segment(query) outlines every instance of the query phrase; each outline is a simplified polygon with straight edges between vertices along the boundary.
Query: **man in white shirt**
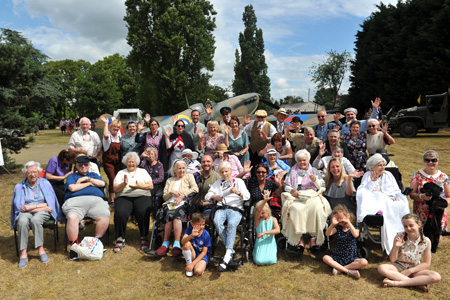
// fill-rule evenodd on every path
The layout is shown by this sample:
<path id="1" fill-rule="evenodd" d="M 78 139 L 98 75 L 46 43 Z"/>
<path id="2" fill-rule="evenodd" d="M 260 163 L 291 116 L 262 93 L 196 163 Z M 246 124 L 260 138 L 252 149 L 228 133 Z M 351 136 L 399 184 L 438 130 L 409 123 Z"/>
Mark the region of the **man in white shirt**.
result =
<path id="1" fill-rule="evenodd" d="M 81 129 L 73 133 L 69 141 L 68 145 L 68 149 L 72 149 L 78 154 L 83 154 L 88 156 L 91 162 L 98 164 L 97 158 L 102 148 L 102 144 L 100 139 L 97 133 L 89 129 L 91 126 L 91 122 L 87 117 L 82 117 L 80 123 Z"/>

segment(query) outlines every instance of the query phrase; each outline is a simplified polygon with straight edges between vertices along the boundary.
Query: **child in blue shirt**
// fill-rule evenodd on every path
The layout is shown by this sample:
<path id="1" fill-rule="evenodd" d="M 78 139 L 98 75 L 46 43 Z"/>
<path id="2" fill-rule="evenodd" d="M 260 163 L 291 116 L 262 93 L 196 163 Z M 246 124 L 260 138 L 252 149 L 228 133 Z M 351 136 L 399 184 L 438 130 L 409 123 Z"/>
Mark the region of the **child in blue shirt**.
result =
<path id="1" fill-rule="evenodd" d="M 181 241 L 182 247 L 182 252 L 187 264 L 185 269 L 186 271 L 186 276 L 191 277 L 194 275 L 201 276 L 205 270 L 208 263 L 208 248 L 211 247 L 211 241 L 209 233 L 205 230 L 205 216 L 201 213 L 194 213 L 191 218 L 191 226 L 187 228 Z"/>

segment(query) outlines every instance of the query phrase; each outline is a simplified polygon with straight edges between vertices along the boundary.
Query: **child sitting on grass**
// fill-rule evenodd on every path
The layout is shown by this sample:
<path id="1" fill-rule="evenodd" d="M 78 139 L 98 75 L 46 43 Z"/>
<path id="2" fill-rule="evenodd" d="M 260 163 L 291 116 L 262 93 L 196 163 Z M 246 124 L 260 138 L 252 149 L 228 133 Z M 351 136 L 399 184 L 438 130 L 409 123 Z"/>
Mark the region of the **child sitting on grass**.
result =
<path id="1" fill-rule="evenodd" d="M 191 218 L 191 225 L 187 228 L 181 241 L 182 247 L 182 252 L 187 264 L 185 269 L 186 271 L 186 276 L 191 277 L 194 275 L 201 276 L 205 270 L 208 263 L 208 248 L 211 247 L 211 241 L 209 233 L 205 230 L 205 216 L 201 213 L 194 213 Z"/>
<path id="2" fill-rule="evenodd" d="M 365 267 L 368 263 L 366 259 L 362 258 L 358 258 L 356 240 L 359 235 L 359 230 L 354 227 L 353 223 L 355 219 L 355 216 L 349 212 L 346 206 L 342 205 L 337 205 L 332 212 L 331 223 L 326 232 L 326 236 L 330 236 L 337 233 L 337 244 L 334 251 L 331 255 L 326 255 L 323 257 L 323 261 L 330 266 L 333 267 L 332 274 L 336 275 L 341 273 L 345 273 L 359 280 L 360 276 L 358 269 Z"/>
<path id="3" fill-rule="evenodd" d="M 431 264 L 431 243 L 428 237 L 424 236 L 422 228 L 422 223 L 418 216 L 414 214 L 408 214 L 402 217 L 402 221 L 405 231 L 397 234 L 395 238 L 393 248 L 389 255 L 391 264 L 383 264 L 378 267 L 378 272 L 382 275 L 386 277 L 383 281 L 383 287 L 418 286 L 423 292 L 428 292 L 428 284 L 436 283 L 441 280 L 441 276 L 436 272 L 428 270 Z M 423 262 L 421 262 L 423 256 Z"/>
<path id="4" fill-rule="evenodd" d="M 264 199 L 256 203 L 256 211 L 254 216 L 257 238 L 255 242 L 253 254 L 253 260 L 256 265 L 269 265 L 277 262 L 277 247 L 275 239 L 276 234 L 280 233 L 280 228 L 276 218 L 272 217 L 271 210 L 267 202 L 270 198 L 270 191 L 266 190 L 264 192 Z"/>

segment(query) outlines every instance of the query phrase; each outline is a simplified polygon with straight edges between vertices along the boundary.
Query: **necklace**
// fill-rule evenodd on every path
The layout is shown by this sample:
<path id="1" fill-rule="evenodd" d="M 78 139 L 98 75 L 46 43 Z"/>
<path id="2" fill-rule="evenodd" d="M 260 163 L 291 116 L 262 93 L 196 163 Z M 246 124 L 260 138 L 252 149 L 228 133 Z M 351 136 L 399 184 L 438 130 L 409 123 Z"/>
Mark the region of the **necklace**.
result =
<path id="1" fill-rule="evenodd" d="M 136 170 L 132 172 L 128 171 L 130 172 L 128 172 L 131 178 L 134 178 L 136 174 Z M 134 173 L 133 175 L 131 174 Z"/>

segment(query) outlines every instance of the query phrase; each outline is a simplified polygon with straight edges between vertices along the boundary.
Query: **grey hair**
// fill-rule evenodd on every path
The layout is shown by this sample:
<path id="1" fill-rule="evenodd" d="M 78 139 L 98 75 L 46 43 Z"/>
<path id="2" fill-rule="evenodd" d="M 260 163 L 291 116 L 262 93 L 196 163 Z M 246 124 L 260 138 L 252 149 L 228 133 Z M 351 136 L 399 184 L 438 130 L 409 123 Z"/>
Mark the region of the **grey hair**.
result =
<path id="1" fill-rule="evenodd" d="M 83 120 L 87 120 L 90 126 L 91 124 L 91 123 L 90 119 L 86 117 L 82 117 L 79 122 L 81 123 L 79 124 L 81 124 Z"/>
<path id="2" fill-rule="evenodd" d="M 186 162 L 184 160 L 178 159 L 180 160 L 176 160 L 173 164 L 172 169 L 171 167 L 170 173 L 172 177 L 176 177 L 175 170 L 178 164 L 182 163 L 183 164 L 186 166 Z"/>
<path id="3" fill-rule="evenodd" d="M 339 146 L 335 146 L 332 152 L 333 153 L 336 151 L 340 151 L 341 153 L 345 153 L 344 152 L 343 148 Z"/>
<path id="4" fill-rule="evenodd" d="M 139 155 L 135 152 L 128 152 L 122 159 L 122 164 L 126 165 L 128 160 L 130 157 L 134 157 L 136 161 L 137 166 L 138 165 L 140 164 L 140 160 Z"/>
<path id="5" fill-rule="evenodd" d="M 35 166 L 37 167 L 39 174 L 42 170 L 41 165 L 39 162 L 33 161 L 29 161 L 24 165 L 24 169 L 23 167 L 22 171 L 25 175 L 27 173 L 27 169 L 30 167 Z"/>
<path id="6" fill-rule="evenodd" d="M 208 125 L 212 125 L 216 127 L 217 131 L 219 129 L 219 125 L 217 121 L 213 120 L 214 121 L 208 121 Z"/>
<path id="7" fill-rule="evenodd" d="M 423 158 L 423 159 L 427 158 L 429 156 L 433 156 L 438 160 L 439 160 L 439 156 L 437 152 L 433 150 L 428 150 L 424 153 Z"/>
<path id="8" fill-rule="evenodd" d="M 231 164 L 227 161 L 222 161 L 218 166 L 218 171 L 220 172 L 223 168 L 227 168 L 231 170 L 232 168 Z"/>
<path id="9" fill-rule="evenodd" d="M 305 157 L 306 156 L 309 161 L 311 159 L 311 155 L 306 149 L 302 149 L 298 151 L 297 151 L 295 155 L 295 161 L 299 161 L 297 160 L 301 157 Z"/>
<path id="10" fill-rule="evenodd" d="M 369 171 L 371 171 L 378 163 L 383 162 L 386 164 L 386 161 L 381 154 L 377 153 L 373 155 L 367 160 L 366 166 L 366 170 Z"/>
<path id="11" fill-rule="evenodd" d="M 372 118 L 367 120 L 367 124 L 371 123 L 372 122 L 376 123 L 376 125 L 379 125 L 379 121 L 376 119 Z"/>
<path id="12" fill-rule="evenodd" d="M 304 127 L 304 133 L 308 133 L 308 134 L 312 132 L 315 133 L 312 127 L 306 126 L 308 127 Z"/>

